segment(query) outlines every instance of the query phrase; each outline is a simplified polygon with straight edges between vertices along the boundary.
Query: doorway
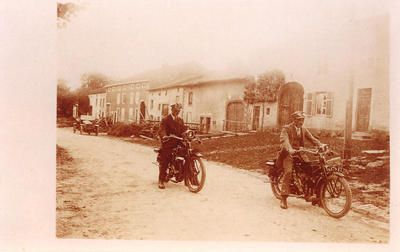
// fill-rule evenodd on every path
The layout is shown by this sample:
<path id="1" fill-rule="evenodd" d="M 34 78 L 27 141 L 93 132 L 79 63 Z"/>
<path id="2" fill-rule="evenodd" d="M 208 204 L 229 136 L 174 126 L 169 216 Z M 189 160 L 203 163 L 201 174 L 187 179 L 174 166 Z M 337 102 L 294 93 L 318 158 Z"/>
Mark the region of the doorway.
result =
<path id="1" fill-rule="evenodd" d="M 371 98 L 372 90 L 371 88 L 365 88 L 361 89 L 358 89 L 357 103 L 356 114 L 356 131 L 359 131 L 364 132 L 368 131 L 370 119 Z"/>

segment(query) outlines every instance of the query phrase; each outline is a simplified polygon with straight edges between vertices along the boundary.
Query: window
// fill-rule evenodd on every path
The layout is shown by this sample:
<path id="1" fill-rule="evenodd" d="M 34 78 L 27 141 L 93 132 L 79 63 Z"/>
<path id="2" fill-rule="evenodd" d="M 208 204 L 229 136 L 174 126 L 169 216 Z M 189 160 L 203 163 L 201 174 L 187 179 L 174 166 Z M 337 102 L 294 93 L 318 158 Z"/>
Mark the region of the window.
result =
<path id="1" fill-rule="evenodd" d="M 128 103 L 133 104 L 134 102 L 134 93 L 132 92 L 130 92 L 130 102 Z"/>
<path id="2" fill-rule="evenodd" d="M 165 97 L 167 94 L 167 90 L 165 90 Z"/>
<path id="3" fill-rule="evenodd" d="M 151 99 L 150 105 L 150 109 L 153 109 L 154 105 L 154 101 L 152 100 Z"/>
<path id="4" fill-rule="evenodd" d="M 121 95 L 119 92 L 117 95 L 117 104 L 120 104 L 121 99 Z"/>
<path id="5" fill-rule="evenodd" d="M 135 95 L 135 103 L 138 104 L 139 102 L 139 92 L 136 92 Z"/>
<path id="6" fill-rule="evenodd" d="M 186 115 L 186 121 L 187 123 L 191 123 L 192 121 L 192 113 L 191 112 L 187 112 Z"/>
<path id="7" fill-rule="evenodd" d="M 158 104 L 158 109 L 160 112 L 161 108 L 161 104 Z"/>
<path id="8" fill-rule="evenodd" d="M 314 93 L 308 93 L 305 98 L 306 112 L 307 115 L 328 116 L 328 117 L 332 116 L 333 112 L 332 104 L 333 102 L 333 96 L 331 92 L 316 92 Z"/>
<path id="9" fill-rule="evenodd" d="M 188 105 L 191 105 L 193 101 L 193 92 L 189 92 L 188 97 Z"/>
<path id="10" fill-rule="evenodd" d="M 126 99 L 127 101 L 126 97 L 126 94 L 122 94 L 122 104 L 126 104 Z"/>
<path id="11" fill-rule="evenodd" d="M 121 120 L 122 122 L 125 121 L 125 108 L 121 108 Z"/>
<path id="12" fill-rule="evenodd" d="M 176 97 L 176 103 L 179 103 L 180 97 L 178 94 Z"/>
<path id="13" fill-rule="evenodd" d="M 268 106 L 266 109 L 266 115 L 270 115 L 270 108 Z"/>
<path id="14" fill-rule="evenodd" d="M 116 121 L 119 122 L 121 117 L 121 112 L 119 107 L 117 107 L 116 116 Z"/>
<path id="15" fill-rule="evenodd" d="M 308 93 L 306 96 L 305 100 L 306 110 L 306 114 L 311 116 L 312 114 L 313 116 L 313 93 Z"/>

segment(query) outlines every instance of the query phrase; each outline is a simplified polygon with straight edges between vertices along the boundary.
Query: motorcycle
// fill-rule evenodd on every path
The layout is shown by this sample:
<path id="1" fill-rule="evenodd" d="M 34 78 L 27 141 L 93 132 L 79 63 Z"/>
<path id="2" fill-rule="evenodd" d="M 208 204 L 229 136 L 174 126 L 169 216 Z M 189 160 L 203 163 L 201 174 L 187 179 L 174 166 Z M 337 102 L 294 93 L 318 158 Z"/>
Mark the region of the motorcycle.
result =
<path id="1" fill-rule="evenodd" d="M 348 183 L 343 174 L 343 164 L 336 162 L 338 158 L 327 160 L 326 156 L 332 153 L 329 149 L 328 145 L 324 145 L 317 149 L 307 149 L 303 148 L 297 151 L 293 156 L 293 169 L 289 197 L 303 198 L 307 201 L 312 201 L 313 206 L 317 204 L 323 208 L 327 214 L 335 218 L 340 218 L 346 215 L 350 210 L 352 202 L 352 194 Z M 274 195 L 277 199 L 281 199 L 281 191 L 283 179 L 283 168 L 278 166 L 276 160 L 268 160 L 266 163 L 270 168 L 268 175 L 270 179 L 271 188 Z M 318 157 L 318 160 L 307 161 L 302 158 L 301 153 L 308 153 Z"/>
<path id="2" fill-rule="evenodd" d="M 191 130 L 186 130 L 182 135 L 182 137 L 172 135 L 164 137 L 162 141 L 167 141 L 173 138 L 178 140 L 178 144 L 176 148 L 173 149 L 172 154 L 171 161 L 167 170 L 166 182 L 170 181 L 177 183 L 184 181 L 190 192 L 196 193 L 202 190 L 204 186 L 206 177 L 206 170 L 202 160 L 202 154 L 196 149 L 192 149 L 192 141 L 196 141 L 199 143 L 201 143 L 200 139 L 196 136 L 195 131 Z M 160 165 L 161 158 L 160 153 L 160 148 L 155 148 L 154 152 L 158 153 L 157 158 L 157 165 Z"/>

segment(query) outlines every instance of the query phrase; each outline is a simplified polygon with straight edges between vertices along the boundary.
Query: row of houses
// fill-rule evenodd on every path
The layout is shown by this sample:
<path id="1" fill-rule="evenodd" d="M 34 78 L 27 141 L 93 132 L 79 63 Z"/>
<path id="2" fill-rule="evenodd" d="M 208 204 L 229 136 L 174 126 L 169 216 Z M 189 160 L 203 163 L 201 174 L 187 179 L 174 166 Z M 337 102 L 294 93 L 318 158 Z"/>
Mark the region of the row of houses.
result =
<path id="1" fill-rule="evenodd" d="M 353 93 L 353 131 L 389 130 L 389 25 L 388 18 L 384 16 L 357 22 L 354 26 L 329 35 L 336 34 L 331 45 L 326 48 L 321 48 L 324 54 L 316 69 L 304 69 L 296 64 L 285 67 L 285 73 L 290 73 L 287 82 L 278 89 L 276 102 L 249 104 L 244 101 L 245 86 L 254 81 L 254 77 L 249 75 L 224 75 L 208 74 L 203 71 L 196 71 L 191 68 L 190 74 L 185 74 L 181 71 L 171 79 L 166 77 L 155 81 L 150 72 L 145 79 L 137 77 L 127 81 L 115 82 L 89 95 L 93 117 L 110 117 L 116 122 L 139 122 L 143 120 L 159 121 L 168 114 L 170 105 L 177 102 L 183 104 L 182 117 L 186 123 L 198 125 L 203 132 L 258 130 L 262 127 L 279 127 L 288 122 L 290 114 L 298 109 L 307 113 L 306 126 L 312 128 L 335 130 L 343 129 L 345 122 L 346 104 L 349 94 Z M 354 59 L 351 63 L 344 64 L 348 58 L 349 48 Z M 350 48 L 346 45 L 354 45 Z"/>

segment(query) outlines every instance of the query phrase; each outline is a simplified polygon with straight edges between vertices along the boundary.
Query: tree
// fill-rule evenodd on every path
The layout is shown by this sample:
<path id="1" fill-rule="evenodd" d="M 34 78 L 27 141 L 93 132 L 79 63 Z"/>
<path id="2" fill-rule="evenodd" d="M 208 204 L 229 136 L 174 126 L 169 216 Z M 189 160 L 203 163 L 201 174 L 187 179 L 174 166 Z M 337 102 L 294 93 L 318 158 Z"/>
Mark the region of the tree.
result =
<path id="1" fill-rule="evenodd" d="M 257 100 L 257 86 L 255 82 L 249 82 L 245 87 L 244 94 L 244 98 L 243 98 L 246 103 L 250 104 L 254 104 Z"/>
<path id="2" fill-rule="evenodd" d="M 276 70 L 271 71 L 267 71 L 259 75 L 257 81 L 257 100 L 262 103 L 262 117 L 261 128 L 263 129 L 264 126 L 265 102 L 277 102 L 277 94 L 279 89 L 285 82 L 285 76 L 282 71 Z"/>
<path id="3" fill-rule="evenodd" d="M 75 98 L 73 92 L 71 92 L 65 81 L 66 80 L 60 79 L 57 82 L 57 117 L 68 117 L 72 116 L 72 107 L 75 101 Z"/>
<path id="4" fill-rule="evenodd" d="M 98 89 L 102 88 L 108 83 L 109 79 L 105 75 L 97 73 L 93 73 L 89 74 L 83 74 L 81 77 L 81 86 L 75 91 L 75 95 L 77 100 L 77 102 L 79 105 L 79 114 L 84 114 L 91 113 L 88 95 L 92 92 Z"/>
<path id="5" fill-rule="evenodd" d="M 71 21 L 70 20 L 71 16 L 75 15 L 77 11 L 79 11 L 81 8 L 82 7 L 78 5 L 73 3 L 57 3 L 57 25 L 59 28 L 63 28 L 67 25 L 65 24 Z"/>
<path id="6" fill-rule="evenodd" d="M 257 80 L 246 85 L 244 92 L 244 100 L 249 104 L 262 103 L 262 117 L 261 128 L 265 127 L 264 126 L 264 118 L 265 102 L 273 102 L 277 101 L 277 94 L 279 89 L 285 82 L 285 76 L 282 71 L 276 70 L 267 71 L 259 75 L 258 76 Z"/>

